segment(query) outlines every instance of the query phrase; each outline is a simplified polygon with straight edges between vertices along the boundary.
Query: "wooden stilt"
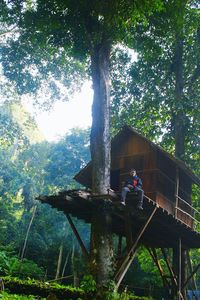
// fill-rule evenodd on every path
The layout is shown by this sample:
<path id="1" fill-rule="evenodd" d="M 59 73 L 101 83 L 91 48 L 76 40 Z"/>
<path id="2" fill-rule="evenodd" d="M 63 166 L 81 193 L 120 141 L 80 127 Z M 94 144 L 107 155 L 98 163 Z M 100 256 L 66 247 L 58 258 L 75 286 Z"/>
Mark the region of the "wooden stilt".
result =
<path id="1" fill-rule="evenodd" d="M 181 300 L 180 294 L 181 292 L 181 275 L 182 269 L 182 265 L 181 261 L 182 263 L 181 257 L 182 259 L 181 250 L 181 246 L 182 242 L 180 237 L 179 239 L 179 255 L 178 259 L 179 257 L 178 266 L 178 300 Z"/>
<path id="2" fill-rule="evenodd" d="M 66 216 L 71 227 L 78 241 L 84 256 L 88 259 L 89 259 L 89 254 L 79 234 L 70 216 L 68 215 L 70 214 L 66 214 Z"/>
<path id="3" fill-rule="evenodd" d="M 138 245 L 138 243 L 144 232 L 149 224 L 155 213 L 157 209 L 157 207 L 155 207 L 153 211 L 140 231 L 135 241 L 131 247 L 128 253 L 125 257 L 119 269 L 116 273 L 114 277 L 114 279 L 116 283 L 116 288 L 117 290 L 119 286 L 125 275 L 133 260 L 136 254 L 136 249 Z"/>
<path id="4" fill-rule="evenodd" d="M 172 299 L 184 300 L 186 299 L 182 293 L 182 289 L 181 274 L 181 254 L 182 243 L 181 242 L 181 238 L 179 238 L 178 242 L 177 247 L 173 248 L 173 271 L 177 279 L 177 285 L 174 285 L 173 288 Z"/>
<path id="5" fill-rule="evenodd" d="M 178 284 L 177 299 L 180 300 L 186 300 L 186 298 L 184 294 L 182 292 L 182 274 L 184 266 L 183 267 L 182 260 L 182 242 L 181 237 L 179 237 L 178 246 L 178 258 L 177 265 L 178 269 L 177 267 L 178 279 Z"/>
<path id="6" fill-rule="evenodd" d="M 176 296 L 177 298 L 178 291 L 178 269 L 179 265 L 178 267 L 179 260 L 178 249 L 178 244 L 177 246 L 173 248 L 173 258 L 172 262 L 173 266 L 173 272 L 175 276 L 177 283 L 177 284 L 173 285 L 172 298 L 173 299 L 177 299 Z"/>
<path id="7" fill-rule="evenodd" d="M 189 249 L 186 254 L 187 256 L 188 267 L 189 269 L 190 274 L 193 274 L 193 275 L 192 276 L 188 276 L 191 278 L 188 280 L 187 278 L 186 281 L 189 281 L 191 280 L 192 289 L 195 290 L 197 290 L 196 281 L 195 283 L 194 277 L 195 276 L 193 276 L 195 274 L 199 267 L 198 266 L 200 266 L 200 263 L 197 267 L 198 267 L 196 271 L 194 272 L 191 261 L 189 253 Z"/>
<path id="8" fill-rule="evenodd" d="M 177 214 L 178 202 L 179 198 L 178 200 L 179 190 L 179 169 L 177 165 L 176 167 L 176 175 L 175 190 L 175 218 L 177 218 Z"/>
<path id="9" fill-rule="evenodd" d="M 186 299 L 186 290 L 184 286 L 184 282 L 186 281 L 186 264 L 187 266 L 186 259 L 187 259 L 186 254 L 186 249 L 183 249 L 181 246 L 181 292 L 185 299 Z"/>
<path id="10" fill-rule="evenodd" d="M 122 253 L 122 236 L 120 235 L 118 240 L 118 244 L 117 255 L 119 257 L 121 257 Z"/>
<path id="11" fill-rule="evenodd" d="M 157 267 L 163 282 L 163 286 L 165 287 L 167 292 L 171 289 L 171 288 L 170 284 L 165 275 L 159 260 L 157 254 L 157 253 L 155 248 L 149 249 L 151 248 L 147 248 L 148 251 Z"/>
<path id="12" fill-rule="evenodd" d="M 173 289 L 177 289 L 178 284 L 177 279 L 171 266 L 165 250 L 164 248 L 161 248 L 162 253 L 168 269 L 171 277 L 171 288 L 174 287 Z"/>
<path id="13" fill-rule="evenodd" d="M 188 283 L 194 275 L 198 270 L 200 268 L 200 264 L 198 264 L 193 270 L 192 272 L 186 280 L 183 285 L 183 288 L 185 288 Z"/>
<path id="14" fill-rule="evenodd" d="M 132 227 L 131 218 L 129 208 L 130 207 L 126 206 L 125 211 L 125 226 L 126 238 L 127 252 L 130 249 L 132 244 L 133 244 L 133 240 Z"/>

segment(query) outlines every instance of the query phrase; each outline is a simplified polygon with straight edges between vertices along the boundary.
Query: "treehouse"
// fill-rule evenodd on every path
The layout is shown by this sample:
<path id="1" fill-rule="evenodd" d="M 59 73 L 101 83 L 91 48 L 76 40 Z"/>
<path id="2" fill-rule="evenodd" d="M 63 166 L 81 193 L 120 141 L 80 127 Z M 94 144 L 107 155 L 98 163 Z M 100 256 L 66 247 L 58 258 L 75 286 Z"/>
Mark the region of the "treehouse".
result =
<path id="1" fill-rule="evenodd" d="M 155 263 L 162 278 L 164 286 L 169 294 L 167 299 L 186 299 L 185 287 L 190 283 L 190 288 L 195 289 L 194 275 L 200 266 L 199 263 L 193 270 L 189 256 L 189 250 L 192 248 L 200 248 L 199 213 L 192 205 L 192 188 L 193 184 L 200 185 L 200 179 L 181 161 L 172 156 L 130 127 L 126 126 L 112 139 L 111 162 L 111 186 L 112 190 L 108 190 L 108 194 L 102 195 L 91 194 L 91 179 L 92 164 L 91 162 L 76 175 L 75 179 L 85 187 L 85 190 L 71 190 L 61 192 L 57 195 L 37 197 L 41 202 L 50 204 L 53 207 L 64 212 L 68 220 L 84 254 L 87 259 L 90 255 L 83 242 L 73 222 L 71 216 L 75 217 L 91 224 L 98 203 L 104 202 L 111 215 L 111 229 L 113 234 L 118 237 L 118 247 L 116 255 L 117 268 L 113 279 L 118 287 L 123 279 L 135 256 L 139 246 L 142 245 L 146 247 Z M 120 193 L 122 182 L 125 181 L 131 168 L 135 168 L 143 181 L 144 197 L 143 211 L 137 210 L 137 193 L 128 193 L 126 207 L 120 203 Z M 158 247 L 161 251 L 169 273 L 165 275 L 160 264 L 157 252 Z"/>
<path id="2" fill-rule="evenodd" d="M 194 220 L 195 211 L 192 207 L 191 199 L 192 193 L 192 185 L 195 184 L 200 185 L 200 179 L 187 168 L 185 164 L 181 161 L 168 154 L 167 152 L 131 128 L 132 127 L 125 126 L 112 141 L 111 161 L 111 189 L 117 192 L 121 190 L 121 185 L 129 175 L 130 168 L 135 168 L 139 176 L 143 182 L 143 188 L 146 196 L 152 200 L 171 215 L 176 215 L 176 218 L 191 228 L 195 227 Z M 75 176 L 76 180 L 87 188 L 91 188 L 92 178 L 91 180 L 92 166 L 90 162 L 88 165 Z"/>

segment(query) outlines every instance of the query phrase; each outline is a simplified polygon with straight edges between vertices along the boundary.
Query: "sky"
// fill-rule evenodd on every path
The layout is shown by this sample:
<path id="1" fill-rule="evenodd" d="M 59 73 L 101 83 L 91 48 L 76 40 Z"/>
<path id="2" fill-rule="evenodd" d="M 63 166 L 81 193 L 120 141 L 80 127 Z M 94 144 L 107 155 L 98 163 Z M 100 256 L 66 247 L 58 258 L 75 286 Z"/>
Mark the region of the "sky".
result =
<path id="1" fill-rule="evenodd" d="M 91 126 L 92 119 L 91 114 L 91 109 L 93 97 L 93 91 L 91 88 L 91 82 L 88 81 L 84 83 L 80 93 L 75 93 L 72 97 L 69 102 L 56 102 L 54 106 L 50 112 L 42 111 L 38 112 L 30 103 L 26 104 L 28 110 L 34 117 L 36 121 L 38 126 L 45 138 L 49 141 L 56 141 L 58 140 L 73 128 L 76 127 L 87 128 Z"/>
<path id="2" fill-rule="evenodd" d="M 69 102 L 56 102 L 53 108 L 50 112 L 39 112 L 39 114 L 34 114 L 34 117 L 37 123 L 39 128 L 43 134 L 45 138 L 49 141 L 56 141 L 58 140 L 73 128 L 78 127 L 82 128 L 86 128 L 90 127 L 92 123 L 91 110 L 92 103 L 93 99 L 93 91 L 91 87 L 92 85 L 91 81 L 86 81 L 83 85 L 81 92 L 74 95 Z M 137 54 L 132 49 L 121 47 L 123 46 L 117 45 L 118 48 L 126 49 L 131 57 L 131 61 L 133 62 L 137 60 Z M 30 113 L 34 113 L 34 109 L 32 105 L 28 105 L 28 109 Z"/>

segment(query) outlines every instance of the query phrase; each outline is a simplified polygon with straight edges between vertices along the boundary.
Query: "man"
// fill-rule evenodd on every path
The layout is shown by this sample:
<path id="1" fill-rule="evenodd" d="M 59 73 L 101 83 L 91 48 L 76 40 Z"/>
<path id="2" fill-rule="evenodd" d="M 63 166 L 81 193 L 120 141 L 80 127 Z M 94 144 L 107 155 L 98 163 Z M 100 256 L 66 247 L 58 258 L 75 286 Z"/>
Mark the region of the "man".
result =
<path id="1" fill-rule="evenodd" d="M 143 200 L 144 192 L 142 189 L 142 180 L 137 176 L 136 171 L 135 169 L 131 169 L 129 175 L 130 173 L 130 177 L 126 180 L 124 187 L 122 188 L 121 199 L 122 204 L 126 205 L 125 204 L 126 196 L 128 192 L 132 191 L 136 191 L 138 194 L 139 200 L 137 208 L 142 210 L 143 208 Z"/>

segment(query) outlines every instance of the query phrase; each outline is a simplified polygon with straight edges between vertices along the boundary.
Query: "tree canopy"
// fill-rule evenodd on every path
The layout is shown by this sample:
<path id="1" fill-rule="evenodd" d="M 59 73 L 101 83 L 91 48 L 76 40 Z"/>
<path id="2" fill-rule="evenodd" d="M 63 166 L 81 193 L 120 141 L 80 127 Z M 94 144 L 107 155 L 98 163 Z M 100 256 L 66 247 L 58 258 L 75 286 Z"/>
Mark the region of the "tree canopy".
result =
<path id="1" fill-rule="evenodd" d="M 199 70 L 199 10 L 189 1 L 170 1 L 165 3 L 163 11 L 155 14 L 149 19 L 149 23 L 145 25 L 138 25 L 135 34 L 135 38 L 132 43 L 138 54 L 136 62 L 131 63 L 131 57 L 127 55 L 124 51 L 117 51 L 114 57 L 112 79 L 113 84 L 112 95 L 113 117 L 115 122 L 119 127 L 124 122 L 131 124 L 152 139 L 160 143 L 169 151 L 175 154 L 187 162 L 192 164 L 192 153 L 197 153 L 199 148 L 199 121 L 200 116 L 199 105 L 199 83 L 200 77 Z M 179 48 L 177 43 L 181 44 Z M 178 33 L 181 37 L 177 37 Z"/>
<path id="2" fill-rule="evenodd" d="M 1 17 L 1 34 L 8 33 L 1 49 L 0 56 L 5 76 L 12 81 L 17 92 L 21 94 L 33 92 L 38 94 L 36 102 L 41 104 L 40 92 L 44 90 L 51 103 L 60 97 L 69 99 L 69 94 L 79 87 L 85 77 L 91 77 L 93 85 L 94 95 L 92 112 L 93 118 L 90 141 L 92 164 L 93 193 L 104 195 L 110 186 L 110 64 L 114 63 L 112 76 L 113 88 L 112 92 L 113 106 L 119 115 L 143 130 L 156 139 L 160 139 L 171 151 L 173 147 L 172 138 L 175 143 L 175 155 L 184 159 L 187 142 L 187 149 L 195 148 L 199 146 L 197 131 L 192 129 L 198 118 L 199 84 L 199 30 L 196 26 L 199 21 L 199 10 L 196 9 L 194 1 L 166 1 L 156 0 L 134 1 L 126 0 L 92 1 L 44 1 L 40 0 L 31 2 L 25 1 L 12 0 L 9 2 L 3 1 Z M 92 220 L 91 251 L 90 267 L 99 285 L 102 286 L 108 282 L 113 271 L 113 249 L 109 210 L 97 209 Z M 54 160 L 57 151 L 61 160 L 58 164 L 53 161 L 49 163 L 44 159 L 46 178 L 49 190 L 60 188 L 68 180 L 67 176 L 54 178 L 50 172 L 64 174 L 63 165 L 72 173 L 72 165 L 68 162 L 63 164 L 61 159 L 66 158 L 67 151 L 62 144 L 54 146 L 50 156 Z M 138 52 L 138 62 L 131 65 L 127 54 L 118 54 L 117 59 L 110 55 L 118 42 L 133 48 Z M 38 180 L 36 164 L 32 165 L 24 155 L 26 176 L 30 170 L 33 177 Z M 29 179 L 23 187 L 23 198 L 30 200 L 32 191 Z M 33 147 L 34 151 L 33 158 L 38 158 L 37 150 L 46 149 L 44 145 Z M 113 114 L 115 122 L 122 123 L 114 110 Z M 27 210 L 31 215 L 31 205 L 25 201 Z M 81 166 L 82 162 L 78 159 L 77 166 Z M 38 187 L 42 188 L 41 182 L 37 181 Z M 194 55 L 196 59 L 190 59 Z"/>

